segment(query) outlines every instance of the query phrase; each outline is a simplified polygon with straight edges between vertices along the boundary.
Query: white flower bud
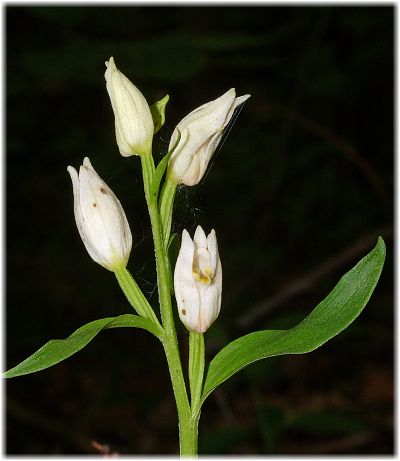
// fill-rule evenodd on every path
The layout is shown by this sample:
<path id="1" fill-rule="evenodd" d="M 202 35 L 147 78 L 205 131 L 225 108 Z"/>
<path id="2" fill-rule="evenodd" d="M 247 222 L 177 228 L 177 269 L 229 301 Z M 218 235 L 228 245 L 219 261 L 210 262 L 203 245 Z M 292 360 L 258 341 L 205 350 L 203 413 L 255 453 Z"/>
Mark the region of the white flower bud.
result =
<path id="1" fill-rule="evenodd" d="M 72 179 L 74 199 L 74 214 L 79 233 L 89 254 L 94 261 L 111 271 L 118 267 L 126 267 L 132 245 L 132 236 L 126 216 L 120 202 L 112 191 L 94 170 L 87 156 L 79 170 L 79 177 L 76 170 L 69 165 L 67 169 Z"/>
<path id="2" fill-rule="evenodd" d="M 148 103 L 142 94 L 132 83 L 127 77 L 118 70 L 112 57 L 105 63 L 107 68 L 105 74 L 106 86 L 111 102 L 115 117 L 116 138 L 119 149 L 122 156 L 141 155 L 150 153 L 151 151 L 154 128 L 153 120 Z"/>
<path id="3" fill-rule="evenodd" d="M 174 278 L 175 293 L 180 319 L 189 330 L 204 333 L 218 317 L 221 304 L 222 278 L 222 268 L 219 256 L 216 235 L 213 229 L 207 238 L 202 228 L 198 226 L 195 233 L 193 241 L 187 231 L 183 230 L 181 246 L 175 267 Z"/>
<path id="4" fill-rule="evenodd" d="M 222 137 L 224 128 L 227 126 L 233 115 L 235 109 L 251 96 L 249 95 L 236 97 L 235 89 L 232 88 L 220 97 L 199 107 L 190 113 L 180 121 L 172 135 L 169 147 L 170 150 L 175 144 L 180 133 L 181 137 L 177 146 L 170 159 L 168 167 L 168 175 L 171 180 L 177 183 L 182 183 L 188 186 L 192 186 L 198 184 L 207 169 L 208 164 Z"/>

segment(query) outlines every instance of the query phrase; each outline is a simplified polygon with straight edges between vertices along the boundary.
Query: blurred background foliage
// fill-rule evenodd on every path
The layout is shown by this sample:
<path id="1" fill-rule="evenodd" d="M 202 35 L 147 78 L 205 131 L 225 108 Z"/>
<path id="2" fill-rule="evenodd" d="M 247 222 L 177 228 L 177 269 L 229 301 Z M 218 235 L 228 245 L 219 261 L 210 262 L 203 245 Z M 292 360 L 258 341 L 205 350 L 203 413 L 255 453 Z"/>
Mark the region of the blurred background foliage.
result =
<path id="1" fill-rule="evenodd" d="M 72 188 L 65 168 L 70 164 L 77 167 L 86 155 L 120 199 L 133 229 L 134 247 L 128 266 L 154 305 L 157 301 L 149 222 L 143 198 L 139 159 L 121 157 L 116 147 L 112 113 L 104 81 L 104 61 L 113 55 L 118 66 L 142 91 L 150 103 L 170 93 L 166 125 L 155 138 L 154 151 L 157 162 L 167 149 L 169 138 L 177 122 L 190 111 L 235 86 L 238 94 L 251 94 L 200 186 L 178 190 L 174 229 L 216 228 L 224 269 L 223 305 L 219 319 L 206 335 L 208 359 L 232 339 L 257 329 L 287 328 L 296 324 L 333 288 L 340 276 L 373 247 L 378 234 L 384 235 L 389 251 L 382 278 L 367 308 L 353 326 L 316 352 L 303 356 L 288 356 L 259 362 L 230 379 L 205 402 L 200 427 L 200 452 L 206 454 L 389 454 L 393 452 L 393 97 L 393 6 L 263 7 L 13 6 L 6 6 L 7 216 L 7 367 L 13 366 L 51 338 L 64 338 L 86 321 L 131 312 L 111 273 L 92 262 L 79 239 L 73 216 Z M 143 330 L 104 331 L 80 354 L 44 372 L 7 381 L 7 454 L 78 454 L 112 451 L 124 454 L 177 454 L 176 412 L 161 346 Z M 183 355 L 187 356 L 187 332 L 177 324 Z"/>

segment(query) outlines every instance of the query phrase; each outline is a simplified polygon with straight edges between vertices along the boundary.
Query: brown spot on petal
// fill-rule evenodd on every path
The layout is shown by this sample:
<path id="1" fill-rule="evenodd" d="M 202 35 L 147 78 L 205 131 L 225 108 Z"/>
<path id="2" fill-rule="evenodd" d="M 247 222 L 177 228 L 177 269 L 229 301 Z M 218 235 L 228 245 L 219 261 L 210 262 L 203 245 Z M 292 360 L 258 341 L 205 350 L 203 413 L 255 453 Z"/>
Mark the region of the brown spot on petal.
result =
<path id="1" fill-rule="evenodd" d="M 182 315 L 186 315 L 186 310 L 185 309 L 181 309 L 183 310 L 181 311 Z"/>
<path id="2" fill-rule="evenodd" d="M 107 191 L 102 187 L 101 186 L 100 190 L 103 194 L 107 194 Z"/>
<path id="3" fill-rule="evenodd" d="M 96 207 L 98 205 L 95 203 L 93 203 L 93 207 Z"/>

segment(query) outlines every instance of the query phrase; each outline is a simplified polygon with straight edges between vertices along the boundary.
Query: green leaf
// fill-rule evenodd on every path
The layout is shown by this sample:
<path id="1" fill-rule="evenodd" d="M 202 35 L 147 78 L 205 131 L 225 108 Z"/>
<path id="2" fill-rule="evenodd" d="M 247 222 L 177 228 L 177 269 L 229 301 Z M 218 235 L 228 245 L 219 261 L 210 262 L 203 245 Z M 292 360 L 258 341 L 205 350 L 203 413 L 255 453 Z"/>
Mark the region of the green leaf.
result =
<path id="1" fill-rule="evenodd" d="M 169 100 L 169 95 L 166 95 L 164 98 L 151 105 L 150 108 L 153 120 L 154 126 L 154 134 L 156 134 L 161 128 L 164 125 L 165 121 L 165 114 L 166 106 Z"/>
<path id="2" fill-rule="evenodd" d="M 130 327 L 135 327 L 145 329 L 157 336 L 157 330 L 152 322 L 145 318 L 135 315 L 129 314 L 125 314 L 117 317 L 111 317 L 93 321 L 81 327 L 64 340 L 51 340 L 29 357 L 13 368 L 2 374 L 6 378 L 10 378 L 36 372 L 52 366 L 68 358 L 86 346 L 101 330 L 109 328 Z"/>
<path id="3" fill-rule="evenodd" d="M 327 297 L 298 325 L 288 330 L 266 330 L 251 333 L 232 342 L 219 352 L 210 363 L 205 382 L 201 402 L 220 384 L 244 367 L 255 361 L 269 357 L 287 354 L 299 354 L 311 352 L 339 333 L 355 320 L 367 303 L 379 279 L 385 259 L 385 243 L 380 236 L 374 249 L 366 256 L 351 270 L 342 277 L 339 282 Z"/>
<path id="4" fill-rule="evenodd" d="M 178 134 L 177 139 L 173 147 L 169 151 L 162 159 L 157 166 L 152 183 L 151 190 L 151 195 L 155 200 L 158 196 L 159 190 L 162 178 L 168 165 L 169 160 L 171 156 L 178 144 L 181 138 L 181 134 L 178 129 Z"/>
<path id="5" fill-rule="evenodd" d="M 162 178 L 168 165 L 168 163 L 173 151 L 171 150 L 163 157 L 157 166 L 153 179 L 151 191 L 152 197 L 157 198 Z"/>

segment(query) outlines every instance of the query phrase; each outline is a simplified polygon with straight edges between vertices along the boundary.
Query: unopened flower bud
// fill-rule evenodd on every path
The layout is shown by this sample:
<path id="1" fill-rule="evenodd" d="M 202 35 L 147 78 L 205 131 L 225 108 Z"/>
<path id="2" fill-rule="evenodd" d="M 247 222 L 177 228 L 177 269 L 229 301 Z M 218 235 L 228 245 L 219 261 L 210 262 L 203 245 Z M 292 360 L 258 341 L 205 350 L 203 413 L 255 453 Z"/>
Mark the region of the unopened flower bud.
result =
<path id="1" fill-rule="evenodd" d="M 121 266 L 126 267 L 132 246 L 132 236 L 126 216 L 120 202 L 112 191 L 94 170 L 87 156 L 79 170 L 79 177 L 76 170 L 69 165 L 67 169 L 72 179 L 74 199 L 74 214 L 79 233 L 89 254 L 94 261 L 111 271 Z"/>
<path id="2" fill-rule="evenodd" d="M 168 167 L 168 175 L 170 179 L 178 184 L 182 183 L 188 186 L 192 186 L 198 184 L 205 172 L 210 160 L 222 138 L 224 129 L 228 124 L 232 117 L 236 108 L 251 96 L 249 95 L 236 97 L 235 89 L 232 88 L 220 97 L 199 107 L 190 113 L 180 121 L 172 135 L 169 147 L 170 149 L 174 146 L 180 134 L 181 137 L 174 151 L 171 156 Z"/>
<path id="3" fill-rule="evenodd" d="M 175 293 L 180 319 L 189 330 L 201 333 L 205 332 L 217 318 L 219 314 L 221 303 L 222 279 L 222 268 L 219 256 L 216 235 L 213 229 L 207 238 L 202 228 L 198 225 L 193 240 L 185 229 L 182 234 L 182 241 L 174 272 L 174 281 Z"/>
<path id="4" fill-rule="evenodd" d="M 105 74 L 106 86 L 111 102 L 115 117 L 116 140 L 121 154 L 125 157 L 135 155 L 143 155 L 151 152 L 153 133 L 154 135 L 154 127 L 153 120 L 148 103 L 142 94 L 132 83 L 127 77 L 118 70 L 112 57 L 105 63 L 107 68 Z"/>

